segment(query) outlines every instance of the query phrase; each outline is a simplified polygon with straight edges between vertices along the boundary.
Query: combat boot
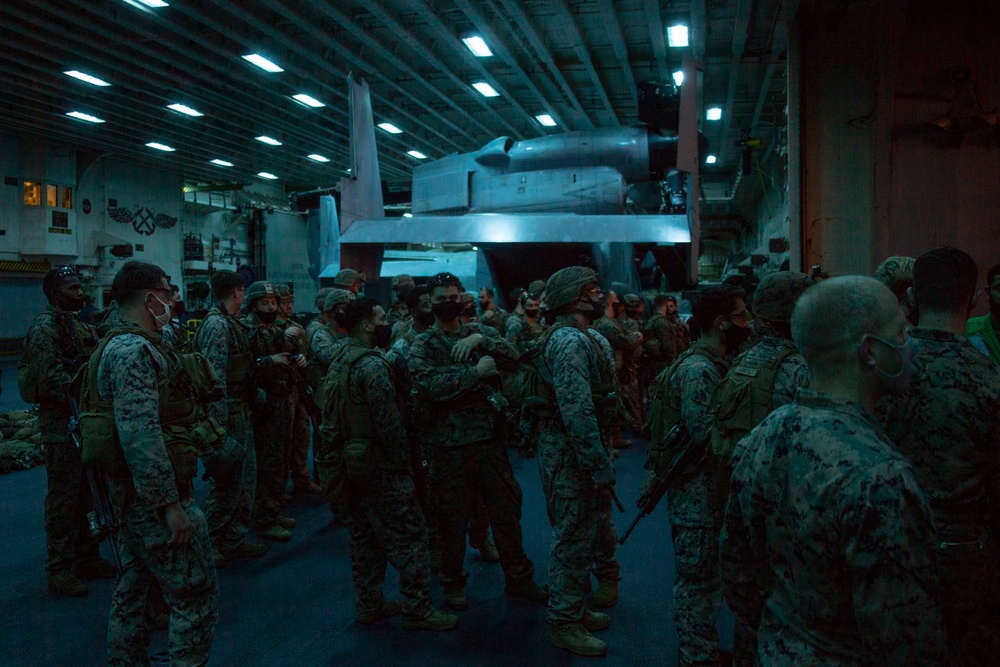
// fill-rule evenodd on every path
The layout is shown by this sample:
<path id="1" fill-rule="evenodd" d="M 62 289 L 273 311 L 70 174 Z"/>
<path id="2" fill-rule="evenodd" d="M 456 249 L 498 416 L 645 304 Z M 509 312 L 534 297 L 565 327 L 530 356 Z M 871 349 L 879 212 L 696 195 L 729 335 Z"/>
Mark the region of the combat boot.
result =
<path id="1" fill-rule="evenodd" d="M 480 556 L 484 561 L 494 563 L 499 562 L 500 559 L 498 551 L 495 545 L 488 539 L 483 542 L 483 543 L 478 549 Z"/>
<path id="2" fill-rule="evenodd" d="M 59 570 L 59 571 L 47 573 L 47 580 L 49 590 L 58 594 L 69 597 L 83 597 L 89 594 L 89 588 L 82 582 L 69 570 Z"/>
<path id="3" fill-rule="evenodd" d="M 245 558 L 251 558 L 263 556 L 267 553 L 267 549 L 265 545 L 261 543 L 250 543 L 242 540 L 237 546 L 230 550 L 218 552 L 227 561 Z"/>
<path id="4" fill-rule="evenodd" d="M 263 539 L 280 542 L 289 541 L 293 535 L 289 531 L 283 528 L 279 524 L 275 524 L 262 529 L 258 528 L 258 536 Z"/>
<path id="5" fill-rule="evenodd" d="M 458 617 L 453 614 L 449 614 L 438 610 L 432 607 L 423 618 L 415 619 L 404 618 L 402 621 L 402 629 L 410 630 L 446 631 L 455 629 L 458 624 Z"/>
<path id="6" fill-rule="evenodd" d="M 505 594 L 509 596 L 518 597 L 535 603 L 544 604 L 548 602 L 550 593 L 548 586 L 540 586 L 530 578 L 526 580 L 515 584 L 508 583 L 505 587 Z"/>
<path id="7" fill-rule="evenodd" d="M 95 555 L 78 560 L 74 562 L 71 568 L 73 575 L 82 580 L 107 579 L 112 579 L 117 577 L 117 569 L 112 563 L 99 556 Z"/>
<path id="8" fill-rule="evenodd" d="M 383 600 L 382 605 L 376 608 L 358 611 L 356 614 L 356 623 L 368 625 L 373 624 L 383 619 L 397 615 L 401 613 L 401 605 L 399 601 L 393 600 Z"/>
<path id="9" fill-rule="evenodd" d="M 278 516 L 276 521 L 279 526 L 285 529 L 289 529 L 294 528 L 297 524 L 297 520 L 293 518 L 284 516 Z"/>
<path id="10" fill-rule="evenodd" d="M 585 630 L 589 632 L 593 632 L 607 629 L 610 625 L 611 620 L 609 615 L 602 613 L 584 609 L 584 613 L 581 622 Z"/>
<path id="11" fill-rule="evenodd" d="M 463 611 L 468 609 L 469 603 L 464 591 L 464 587 L 445 587 L 444 594 L 444 600 L 446 605 L 451 609 L 458 611 Z"/>
<path id="12" fill-rule="evenodd" d="M 600 580 L 593 597 L 593 603 L 594 607 L 599 609 L 611 607 L 617 602 L 619 581 L 615 580 Z"/>
<path id="13" fill-rule="evenodd" d="M 607 655 L 607 646 L 604 642 L 590 634 L 581 623 L 563 622 L 553 622 L 550 628 L 550 636 L 552 643 L 556 646 L 567 650 L 578 655 L 592 657 L 598 657 Z"/>

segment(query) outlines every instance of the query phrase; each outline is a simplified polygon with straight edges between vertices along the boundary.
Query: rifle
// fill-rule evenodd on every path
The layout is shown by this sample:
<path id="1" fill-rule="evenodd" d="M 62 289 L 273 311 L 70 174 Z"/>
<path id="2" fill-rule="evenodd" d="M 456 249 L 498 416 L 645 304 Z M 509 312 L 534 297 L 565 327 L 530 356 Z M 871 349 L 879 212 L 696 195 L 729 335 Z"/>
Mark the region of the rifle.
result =
<path id="1" fill-rule="evenodd" d="M 678 422 L 663 439 L 662 448 L 668 450 L 673 450 L 674 454 L 668 463 L 657 471 L 652 483 L 648 489 L 640 495 L 636 502 L 639 512 L 619 540 L 619 544 L 623 545 L 640 520 L 651 513 L 662 499 L 671 483 L 688 465 L 704 456 L 704 448 L 694 446 L 694 442 L 682 423 Z"/>
<path id="2" fill-rule="evenodd" d="M 297 367 L 297 364 L 293 369 L 295 383 L 299 391 L 301 401 L 312 423 L 315 433 L 319 434 L 322 421 L 322 411 L 316 403 L 314 397 L 314 390 L 312 386 L 308 381 L 305 373 L 305 369 Z M 289 364 L 295 364 L 296 358 L 301 355 L 292 355 Z"/>
<path id="3" fill-rule="evenodd" d="M 100 543 L 107 538 L 110 542 L 116 568 L 121 574 L 122 566 L 118 549 L 117 536 L 120 529 L 120 525 L 117 513 L 111 500 L 107 483 L 102 474 L 88 466 L 84 466 L 85 473 L 92 496 L 94 510 L 87 513 L 88 527 L 93 537 Z M 70 396 L 67 401 L 71 412 L 71 418 L 69 422 L 69 434 L 77 449 L 82 452 L 82 445 L 79 432 L 79 411 L 77 402 Z"/>

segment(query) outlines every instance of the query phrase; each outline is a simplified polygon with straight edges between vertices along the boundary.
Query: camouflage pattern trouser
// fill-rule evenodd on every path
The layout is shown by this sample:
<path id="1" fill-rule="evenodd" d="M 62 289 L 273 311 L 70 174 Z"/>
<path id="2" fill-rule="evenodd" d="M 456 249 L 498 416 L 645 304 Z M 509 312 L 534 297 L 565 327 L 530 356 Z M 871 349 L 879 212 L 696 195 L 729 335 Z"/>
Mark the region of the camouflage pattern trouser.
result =
<path id="1" fill-rule="evenodd" d="M 70 568 L 74 560 L 99 556 L 98 544 L 90 534 L 86 514 L 93 509 L 93 501 L 78 449 L 69 439 L 44 438 L 42 448 L 48 486 L 44 504 L 44 525 L 47 543 L 46 571 L 53 572 Z"/>
<path id="2" fill-rule="evenodd" d="M 207 665 L 218 618 L 218 590 L 210 540 L 204 516 L 192 498 L 181 502 L 194 528 L 190 544 L 183 547 L 167 546 L 170 532 L 157 509 L 140 506 L 129 507 L 120 535 L 119 549 L 122 565 L 112 597 L 107 639 L 109 667 L 131 667 L 148 664 L 149 628 L 145 612 L 151 584 L 158 583 L 171 614 L 168 641 L 171 663 L 174 667 L 191 667 Z"/>
<path id="3" fill-rule="evenodd" d="M 384 600 L 382 591 L 387 562 L 400 572 L 400 589 L 403 614 L 406 618 L 419 619 L 425 617 L 431 605 L 429 590 L 429 557 L 426 525 L 419 506 L 413 481 L 409 474 L 379 470 L 372 479 L 365 483 L 352 485 L 358 495 L 350 504 L 351 520 L 347 523 L 352 577 L 358 613 L 379 608 Z"/>
<path id="4" fill-rule="evenodd" d="M 430 473 L 430 489 L 432 506 L 438 517 L 442 563 L 440 578 L 444 587 L 464 587 L 465 581 L 463 567 L 466 550 L 466 538 L 472 506 L 471 495 L 473 489 L 480 489 L 492 527 L 495 542 L 508 585 L 516 585 L 533 578 L 533 565 L 524 552 L 520 525 L 522 492 L 513 474 L 509 460 L 500 440 L 494 439 L 457 447 L 436 447 L 432 454 Z"/>
<path id="5" fill-rule="evenodd" d="M 721 530 L 721 514 L 710 471 L 704 470 L 684 479 L 668 491 L 668 514 L 672 528 L 676 575 L 673 588 L 681 667 L 689 665 L 716 665 L 719 661 L 719 645 L 716 623 L 722 604 L 719 564 L 718 543 Z"/>
<path id="6" fill-rule="evenodd" d="M 996 541 L 986 529 L 979 541 L 983 548 L 972 548 L 977 530 L 952 532 L 944 520 L 938 520 L 938 533 L 940 541 L 952 543 L 946 549 L 938 548 L 941 606 L 953 665 L 984 665 L 993 663 L 1000 648 L 1000 565 Z"/>
<path id="7" fill-rule="evenodd" d="M 257 468 L 257 480 L 253 514 L 259 530 L 274 526 L 284 503 L 282 499 L 285 490 L 287 477 L 287 469 L 285 465 L 285 443 L 290 434 L 291 416 L 288 409 L 287 395 L 279 395 L 273 396 L 269 394 L 264 409 L 255 411 L 253 417 L 253 426 Z"/>
<path id="8" fill-rule="evenodd" d="M 294 486 L 300 490 L 310 483 L 310 475 L 307 464 L 310 444 L 311 422 L 297 387 L 294 387 L 292 391 L 288 396 L 288 409 L 290 417 L 290 435 L 285 444 L 285 463 Z"/>
<path id="9" fill-rule="evenodd" d="M 555 496 L 545 489 L 549 517 L 553 532 L 549 557 L 549 585 L 551 593 L 548 604 L 548 622 L 580 622 L 584 612 L 584 597 L 590 568 L 596 561 L 598 550 L 598 536 L 601 531 L 602 515 L 602 498 L 596 489 L 585 489 L 579 497 Z"/>
<path id="10" fill-rule="evenodd" d="M 471 513 L 468 532 L 469 544 L 473 549 L 480 549 L 489 538 L 489 527 L 490 525 L 489 516 L 481 490 L 477 489 L 473 489 L 471 499 Z"/>
<path id="11" fill-rule="evenodd" d="M 609 495 L 603 494 L 601 500 L 599 522 L 592 573 L 598 581 L 621 581 L 620 564 L 617 560 L 616 556 L 619 545 L 617 531 L 613 521 L 612 502 Z"/>
<path id="12" fill-rule="evenodd" d="M 622 401 L 634 434 L 638 436 L 644 427 L 645 417 L 642 402 L 642 393 L 639 382 L 634 373 L 623 374 L 628 380 L 628 382 L 622 381 L 620 384 Z"/>
<path id="13" fill-rule="evenodd" d="M 214 547 L 223 552 L 235 549 L 244 539 L 248 531 L 253 508 L 257 476 L 257 466 L 254 442 L 254 434 L 249 412 L 242 404 L 230 401 L 226 428 L 228 436 L 245 447 L 245 458 L 240 469 L 232 475 L 218 479 L 212 476 L 205 508 L 207 523 Z"/>

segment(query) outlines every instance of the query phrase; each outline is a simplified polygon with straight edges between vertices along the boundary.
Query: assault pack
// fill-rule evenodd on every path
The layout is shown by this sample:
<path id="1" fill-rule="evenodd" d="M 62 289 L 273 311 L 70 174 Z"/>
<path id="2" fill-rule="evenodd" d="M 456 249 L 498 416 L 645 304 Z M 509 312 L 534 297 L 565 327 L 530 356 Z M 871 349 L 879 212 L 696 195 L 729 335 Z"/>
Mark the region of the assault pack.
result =
<path id="1" fill-rule="evenodd" d="M 773 390 L 778 370 L 785 359 L 796 352 L 795 348 L 787 347 L 761 364 L 746 364 L 747 351 L 735 359 L 731 369 L 716 389 L 712 399 L 712 427 L 709 448 L 714 457 L 720 461 L 729 461 L 738 442 L 760 423 L 774 408 L 772 400 Z"/>

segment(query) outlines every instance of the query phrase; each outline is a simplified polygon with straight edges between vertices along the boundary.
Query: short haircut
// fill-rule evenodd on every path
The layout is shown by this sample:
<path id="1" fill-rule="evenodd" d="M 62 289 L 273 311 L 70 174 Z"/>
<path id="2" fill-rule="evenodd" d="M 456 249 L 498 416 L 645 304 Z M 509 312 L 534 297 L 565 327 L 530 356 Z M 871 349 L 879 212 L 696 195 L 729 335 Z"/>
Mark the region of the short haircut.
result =
<path id="1" fill-rule="evenodd" d="M 142 291 L 163 288 L 162 282 L 168 279 L 167 275 L 162 268 L 152 263 L 137 261 L 129 261 L 123 265 L 113 280 L 111 292 L 114 299 L 119 305 L 127 305 L 137 297 Z"/>
<path id="2" fill-rule="evenodd" d="M 876 269 L 874 278 L 890 289 L 899 301 L 906 297 L 907 291 L 913 284 L 913 270 L 915 259 L 905 256 L 889 256 Z"/>
<path id="3" fill-rule="evenodd" d="M 913 287 L 918 306 L 924 310 L 949 311 L 966 308 L 975 292 L 978 279 L 978 269 L 974 260 L 962 250 L 947 245 L 926 251 L 916 259 L 913 268 Z"/>
<path id="4" fill-rule="evenodd" d="M 494 292 L 493 288 L 488 286 L 485 286 L 480 288 L 481 291 L 485 291 L 487 295 L 491 298 L 495 297 L 494 296 Z"/>
<path id="5" fill-rule="evenodd" d="M 791 318 L 791 335 L 799 351 L 806 360 L 811 370 L 817 367 L 828 367 L 833 363 L 842 363 L 854 354 L 864 334 L 883 336 L 888 333 L 887 329 L 903 317 L 889 288 L 874 279 L 863 276 L 841 276 L 819 282 L 805 291 L 796 304 Z"/>
<path id="6" fill-rule="evenodd" d="M 511 290 L 508 296 L 508 303 L 512 304 L 520 302 L 527 293 L 523 288 L 516 288 Z"/>
<path id="7" fill-rule="evenodd" d="M 234 291 L 245 287 L 245 283 L 242 277 L 235 272 L 227 270 L 219 270 L 212 275 L 210 280 L 212 297 L 217 301 L 221 301 L 227 299 Z"/>
<path id="8" fill-rule="evenodd" d="M 43 279 L 43 293 L 48 294 L 56 290 L 63 281 L 74 279 L 80 280 L 80 276 L 75 269 L 69 266 L 52 268 Z"/>
<path id="9" fill-rule="evenodd" d="M 997 276 L 1000 275 L 1000 263 L 996 263 L 998 264 L 993 265 L 989 271 L 987 277 L 987 288 L 992 287 L 994 281 Z"/>
<path id="10" fill-rule="evenodd" d="M 656 310 L 663 306 L 667 303 L 675 300 L 672 296 L 662 293 L 658 293 L 653 300 L 653 309 Z"/>
<path id="11" fill-rule="evenodd" d="M 178 293 L 179 293 L 179 288 L 176 284 L 170 283 L 169 287 L 170 287 L 171 294 Z"/>
<path id="12" fill-rule="evenodd" d="M 736 301 L 743 296 L 744 292 L 741 288 L 725 284 L 710 287 L 698 293 L 697 297 L 692 305 L 692 318 L 698 326 L 701 331 L 708 331 L 717 317 L 729 317 L 736 306 Z"/>
<path id="13" fill-rule="evenodd" d="M 429 294 L 433 295 L 434 290 L 438 288 L 451 287 L 457 287 L 461 292 L 462 288 L 462 284 L 458 277 L 449 272 L 442 272 L 430 277 L 427 282 L 427 286 Z"/>
<path id="14" fill-rule="evenodd" d="M 404 302 L 408 309 L 412 310 L 416 309 L 419 304 L 420 298 L 425 295 L 429 295 L 429 291 L 426 285 L 422 285 L 413 288 L 407 291 L 404 297 Z"/>
<path id="15" fill-rule="evenodd" d="M 522 307 L 530 300 L 540 301 L 540 296 L 529 292 L 523 292 L 519 298 L 519 302 Z"/>
<path id="16" fill-rule="evenodd" d="M 374 313 L 374 308 L 382 306 L 377 300 L 371 297 L 361 296 L 354 300 L 347 302 L 343 309 L 338 321 L 348 332 L 353 332 L 360 323 L 366 320 L 372 320 Z"/>

